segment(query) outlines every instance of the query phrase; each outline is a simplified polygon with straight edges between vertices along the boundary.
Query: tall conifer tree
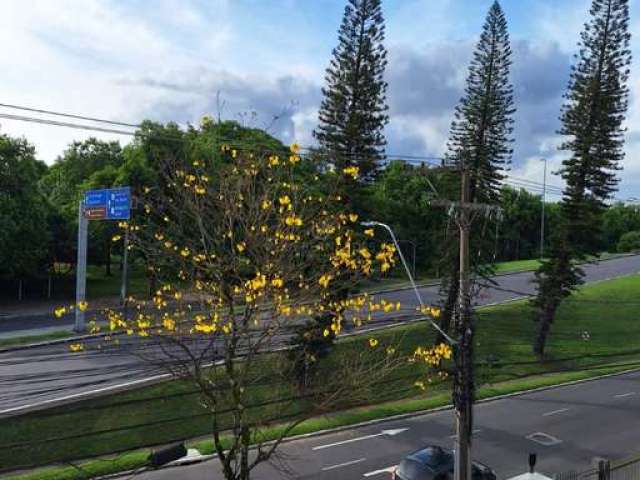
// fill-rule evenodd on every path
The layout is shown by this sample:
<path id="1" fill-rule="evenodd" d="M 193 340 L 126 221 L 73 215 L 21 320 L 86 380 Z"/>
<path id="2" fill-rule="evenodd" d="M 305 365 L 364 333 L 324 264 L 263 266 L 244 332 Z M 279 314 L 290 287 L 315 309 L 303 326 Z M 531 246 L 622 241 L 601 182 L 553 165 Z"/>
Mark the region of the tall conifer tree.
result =
<path id="1" fill-rule="evenodd" d="M 566 138 L 559 149 L 571 153 L 562 163 L 561 174 L 566 183 L 562 206 L 562 226 L 553 238 L 549 259 L 542 264 L 536 275 L 539 291 L 534 303 L 537 308 L 536 319 L 537 325 L 534 352 L 540 356 L 544 354 L 547 336 L 559 305 L 581 283 L 583 274 L 574 261 L 597 253 L 599 243 L 601 216 L 617 185 L 616 171 L 621 169 L 621 162 L 624 156 L 624 130 L 622 126 L 628 106 L 628 92 L 627 83 L 631 58 L 629 47 L 630 35 L 628 31 L 629 17 L 628 0 L 593 0 L 590 12 L 591 18 L 582 31 L 577 63 L 573 66 L 560 118 L 562 125 L 559 133 Z"/>
<path id="2" fill-rule="evenodd" d="M 511 62 L 511 51 L 506 19 L 499 2 L 495 0 L 488 13 L 470 65 L 464 95 L 456 109 L 450 132 L 446 161 L 450 166 L 466 167 L 470 175 L 470 202 L 498 203 L 503 170 L 510 164 L 514 109 L 513 90 L 509 77 Z M 446 330 L 450 325 L 458 297 L 458 244 L 447 242 L 447 255 L 443 255 L 444 263 L 442 289 L 445 297 L 441 326 Z M 484 255 L 474 255 L 474 270 L 483 274 L 482 267 L 493 260 L 485 254 L 494 249 L 481 245 L 482 239 L 475 235 L 473 248 Z"/>
<path id="3" fill-rule="evenodd" d="M 326 86 L 322 91 L 324 96 L 319 113 L 319 124 L 314 133 L 323 151 L 339 171 L 349 166 L 359 166 L 361 179 L 370 179 L 375 173 L 379 162 L 384 159 L 385 138 L 383 130 L 388 120 L 386 98 L 387 84 L 383 78 L 387 62 L 387 53 L 383 44 L 385 33 L 384 20 L 380 0 L 348 0 L 338 34 L 339 44 L 333 51 L 333 57 L 325 74 Z"/>

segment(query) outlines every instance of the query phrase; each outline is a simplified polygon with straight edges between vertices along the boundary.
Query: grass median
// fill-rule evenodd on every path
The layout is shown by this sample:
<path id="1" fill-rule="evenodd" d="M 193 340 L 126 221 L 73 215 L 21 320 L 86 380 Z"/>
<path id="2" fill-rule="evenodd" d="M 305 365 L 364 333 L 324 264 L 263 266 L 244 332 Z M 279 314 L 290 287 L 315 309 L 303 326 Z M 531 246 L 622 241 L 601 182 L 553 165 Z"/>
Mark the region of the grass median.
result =
<path id="1" fill-rule="evenodd" d="M 640 364 L 640 343 L 635 340 L 640 332 L 637 317 L 640 276 L 636 275 L 584 287 L 561 307 L 548 343 L 548 358 L 541 363 L 531 354 L 531 341 L 534 331 L 531 309 L 524 301 L 484 308 L 479 311 L 476 350 L 478 393 L 479 398 L 623 370 Z M 32 414 L 0 420 L 1 432 L 0 465 L 6 470 L 127 451 L 140 447 L 205 436 L 209 433 L 206 412 L 199 406 L 197 394 L 186 383 L 174 381 Z M 343 405 L 342 410 L 302 423 L 294 433 L 302 433 L 444 405 L 449 402 L 448 383 L 434 383 L 424 394 L 412 387 L 419 374 L 413 364 L 393 371 L 389 382 L 372 389 L 365 405 L 358 402 Z M 416 346 L 429 344 L 434 336 L 425 324 L 416 324 L 375 334 L 382 344 L 400 341 L 399 346 L 403 353 L 410 353 Z M 102 473 L 140 465 L 147 453 L 142 451 L 118 456 L 109 460 L 94 460 L 85 465 L 85 469 L 97 469 Z M 85 478 L 71 467 L 62 470 L 34 473 L 24 479 Z M 341 343 L 334 355 L 339 356 L 342 348 L 361 348 L 367 338 L 352 338 Z M 210 441 L 197 444 L 204 452 L 211 451 Z M 260 406 L 255 414 L 264 414 Z"/>

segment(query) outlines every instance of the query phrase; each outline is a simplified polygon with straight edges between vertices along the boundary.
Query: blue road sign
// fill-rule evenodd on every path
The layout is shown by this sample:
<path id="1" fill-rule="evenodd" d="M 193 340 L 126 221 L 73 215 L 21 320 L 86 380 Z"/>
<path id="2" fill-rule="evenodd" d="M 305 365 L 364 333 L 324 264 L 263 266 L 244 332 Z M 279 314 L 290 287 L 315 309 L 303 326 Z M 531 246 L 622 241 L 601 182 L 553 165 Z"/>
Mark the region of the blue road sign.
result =
<path id="1" fill-rule="evenodd" d="M 131 202 L 130 187 L 119 187 L 121 188 L 94 190 L 85 192 L 84 202 L 85 210 L 85 216 L 90 219 L 123 220 L 128 220 L 130 216 Z"/>

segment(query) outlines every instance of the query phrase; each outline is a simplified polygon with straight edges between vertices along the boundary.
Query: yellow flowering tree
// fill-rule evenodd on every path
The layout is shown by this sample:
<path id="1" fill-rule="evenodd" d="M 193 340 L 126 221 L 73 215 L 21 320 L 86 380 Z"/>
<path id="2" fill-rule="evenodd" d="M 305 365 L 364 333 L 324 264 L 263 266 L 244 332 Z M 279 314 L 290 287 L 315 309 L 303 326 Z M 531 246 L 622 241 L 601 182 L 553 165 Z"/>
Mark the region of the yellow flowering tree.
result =
<path id="1" fill-rule="evenodd" d="M 394 348 L 381 348 L 376 338 L 362 338 L 365 348 L 347 349 L 331 360 L 330 367 L 319 371 L 323 381 L 301 395 L 291 380 L 292 361 L 281 351 L 288 350 L 294 330 L 310 318 L 322 316 L 330 319 L 319 334 L 322 338 L 338 336 L 348 323 L 357 328 L 371 319 L 373 311 L 391 312 L 400 305 L 377 301 L 365 294 L 346 298 L 335 290 L 377 272 L 385 272 L 395 264 L 395 249 L 389 244 L 379 245 L 360 229 L 357 216 L 343 210 L 341 198 L 333 187 L 340 175 L 320 169 L 301 157 L 295 145 L 288 154 L 248 151 L 238 147 L 222 145 L 215 167 L 205 161 L 165 161 L 162 191 L 149 189 L 141 200 L 141 212 L 134 221 L 119 226 L 128 229 L 132 247 L 146 258 L 159 286 L 150 300 L 130 299 L 132 315 L 125 318 L 120 311 L 107 311 L 107 332 L 113 345 L 123 333 L 155 347 L 134 350 L 144 359 L 164 367 L 177 378 L 187 379 L 199 389 L 203 403 L 211 414 L 213 443 L 227 480 L 248 479 L 254 466 L 272 457 L 283 437 L 305 418 L 351 403 L 349 399 L 365 399 L 367 389 L 383 379 L 400 360 Z M 284 422 L 275 439 L 266 433 L 275 422 Z M 301 349 L 302 361 L 314 363 L 313 353 Z M 92 325 L 94 333 L 104 329 L 99 322 Z M 249 456 L 250 445 L 256 448 Z"/>

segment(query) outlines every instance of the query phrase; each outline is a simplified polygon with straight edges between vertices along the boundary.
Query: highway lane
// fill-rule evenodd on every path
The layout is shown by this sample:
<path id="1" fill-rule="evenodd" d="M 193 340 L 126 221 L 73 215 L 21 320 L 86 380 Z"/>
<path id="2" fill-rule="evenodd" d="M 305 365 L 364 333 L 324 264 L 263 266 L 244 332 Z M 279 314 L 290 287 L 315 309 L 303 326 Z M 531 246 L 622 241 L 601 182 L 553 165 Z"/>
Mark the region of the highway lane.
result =
<path id="1" fill-rule="evenodd" d="M 473 457 L 495 468 L 499 478 L 505 478 L 527 471 L 528 452 L 536 452 L 539 458 L 537 470 L 550 475 L 566 471 L 588 469 L 595 457 L 621 459 L 640 452 L 640 371 L 577 384 L 549 389 L 487 402 L 476 405 L 473 446 Z M 445 410 L 404 419 L 380 422 L 339 432 L 291 441 L 281 445 L 281 455 L 273 462 L 257 467 L 254 478 L 258 480 L 272 480 L 284 478 L 329 480 L 358 479 L 387 480 L 390 476 L 389 470 L 408 453 L 429 444 L 453 447 L 453 411 Z M 222 479 L 216 458 L 199 464 L 144 473 L 134 476 L 140 480 L 167 480 L 175 478 L 187 480 Z"/>
<path id="2" fill-rule="evenodd" d="M 143 380 L 161 373 L 160 369 L 141 361 L 138 355 L 145 346 L 144 342 L 137 341 L 124 343 L 128 346 L 118 351 L 113 349 L 103 352 L 94 351 L 72 355 L 64 344 L 17 350 L 0 354 L 0 416 L 15 413 L 28 406 L 46 405 L 70 397 L 76 399 L 83 395 L 101 393 L 101 389 L 108 389 Z M 476 300 L 477 305 L 507 301 L 521 296 L 517 292 L 534 293 L 532 271 L 495 277 L 497 288 L 483 288 Z M 640 256 L 627 256 L 584 266 L 587 281 L 592 282 L 640 272 Z M 401 302 L 405 311 L 412 311 L 417 304 L 413 290 L 405 289 L 381 295 L 392 302 Z M 437 285 L 419 290 L 426 303 L 435 303 L 439 298 Z M 396 322 L 393 318 L 387 316 L 377 319 L 374 324 L 380 325 Z"/>

